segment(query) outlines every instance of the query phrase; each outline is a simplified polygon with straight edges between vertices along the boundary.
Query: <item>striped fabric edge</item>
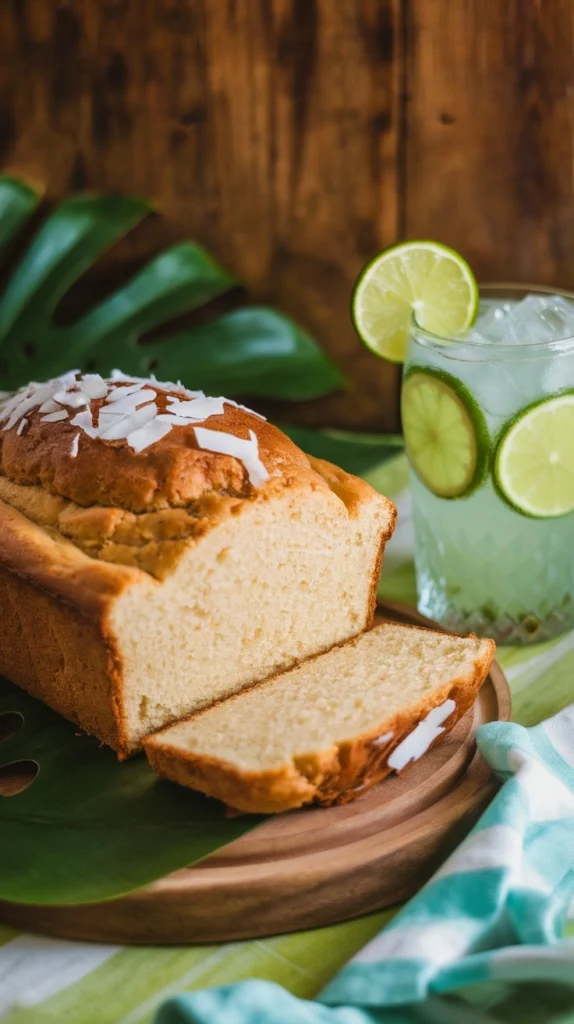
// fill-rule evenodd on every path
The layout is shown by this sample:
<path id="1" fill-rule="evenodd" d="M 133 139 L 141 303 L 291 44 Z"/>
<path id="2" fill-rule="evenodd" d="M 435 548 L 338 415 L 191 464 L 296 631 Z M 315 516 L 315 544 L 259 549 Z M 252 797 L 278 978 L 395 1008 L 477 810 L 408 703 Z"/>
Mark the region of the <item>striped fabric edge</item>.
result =
<path id="1" fill-rule="evenodd" d="M 325 988 L 318 999 L 327 1005 L 390 1006 L 421 1000 L 430 993 L 447 992 L 496 977 L 514 979 L 512 972 L 526 971 L 524 954 L 514 961 L 511 954 L 516 946 L 541 950 L 542 981 L 551 977 L 572 984 L 572 940 L 564 940 L 557 951 L 557 968 L 546 951 L 559 944 L 574 891 L 574 878 L 569 851 L 574 850 L 574 771 L 549 739 L 557 736 L 562 747 L 574 742 L 574 707 L 529 731 L 512 723 L 494 723 L 479 730 L 479 745 L 483 754 L 506 781 L 473 830 L 422 891 L 414 897 L 382 933 L 364 948 Z"/>

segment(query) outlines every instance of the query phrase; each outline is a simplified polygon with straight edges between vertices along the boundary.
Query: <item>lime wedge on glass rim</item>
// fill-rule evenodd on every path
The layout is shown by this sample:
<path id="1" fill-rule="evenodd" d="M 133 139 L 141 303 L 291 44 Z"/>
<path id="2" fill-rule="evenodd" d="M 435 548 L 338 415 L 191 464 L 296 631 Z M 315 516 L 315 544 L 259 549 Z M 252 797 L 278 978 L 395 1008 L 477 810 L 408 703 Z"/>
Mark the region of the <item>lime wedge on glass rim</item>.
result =
<path id="1" fill-rule="evenodd" d="M 507 502 L 524 515 L 537 518 L 550 518 L 562 516 L 574 511 L 574 392 L 564 392 L 543 399 L 524 409 L 506 424 L 501 433 L 494 458 L 494 480 L 498 491 Z"/>
<path id="2" fill-rule="evenodd" d="M 364 268 L 356 283 L 352 299 L 352 317 L 355 329 L 366 346 L 382 358 L 396 362 L 403 362 L 413 311 L 420 327 L 444 338 L 455 337 L 468 329 L 475 320 L 479 301 L 478 287 L 468 264 L 455 252 L 447 247 L 431 241 L 412 241 L 399 244 L 380 253 Z"/>
<path id="3" fill-rule="evenodd" d="M 473 492 L 483 481 L 490 461 L 490 449 L 488 431 L 484 417 L 475 400 L 460 381 L 441 371 L 414 366 L 408 370 L 403 383 L 401 409 L 405 444 L 412 468 L 423 484 L 438 497 L 449 499 L 464 497 Z"/>

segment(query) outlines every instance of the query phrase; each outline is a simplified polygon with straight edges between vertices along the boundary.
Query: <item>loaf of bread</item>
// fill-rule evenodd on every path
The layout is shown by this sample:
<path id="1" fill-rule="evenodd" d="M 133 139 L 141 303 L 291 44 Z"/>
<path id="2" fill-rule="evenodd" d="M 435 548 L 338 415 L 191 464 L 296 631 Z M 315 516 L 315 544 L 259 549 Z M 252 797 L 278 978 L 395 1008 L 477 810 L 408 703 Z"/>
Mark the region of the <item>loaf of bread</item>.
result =
<path id="1" fill-rule="evenodd" d="M 473 703 L 493 659 L 495 646 L 492 640 L 462 637 L 391 623 L 381 623 L 360 636 L 144 740 L 145 751 L 154 770 L 167 779 L 198 790 L 244 812 L 275 813 L 314 802 L 326 805 L 352 800 L 393 770 L 399 771 L 418 758 L 451 729 Z"/>
<path id="2" fill-rule="evenodd" d="M 73 371 L 60 378 L 24 388 L 0 405 L 0 672 L 115 749 L 122 758 L 140 749 L 143 736 L 361 632 L 372 623 L 382 552 L 396 520 L 394 506 L 365 483 L 324 462 L 309 458 L 277 428 L 244 407 L 172 384 L 114 374 L 111 379 Z"/>

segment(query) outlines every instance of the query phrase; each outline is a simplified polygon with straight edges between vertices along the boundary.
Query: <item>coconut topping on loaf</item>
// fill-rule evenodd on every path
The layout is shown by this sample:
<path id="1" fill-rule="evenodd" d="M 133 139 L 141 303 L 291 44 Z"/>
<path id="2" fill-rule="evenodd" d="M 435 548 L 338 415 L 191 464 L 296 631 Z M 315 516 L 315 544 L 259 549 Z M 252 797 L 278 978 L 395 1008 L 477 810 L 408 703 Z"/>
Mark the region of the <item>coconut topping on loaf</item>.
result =
<path id="1" fill-rule="evenodd" d="M 93 438 L 109 441 L 124 440 L 134 452 L 139 453 L 160 441 L 175 427 L 195 425 L 211 417 L 224 415 L 226 403 L 259 418 L 265 418 L 228 399 L 206 397 L 203 391 L 189 391 L 180 384 L 158 382 L 154 379 L 130 378 L 117 370 L 113 371 L 111 379 L 106 380 L 98 374 L 84 374 L 74 370 L 43 383 L 32 382 L 4 401 L 0 410 L 0 423 L 4 432 L 17 425 L 17 437 L 24 433 L 28 425 L 27 414 L 36 409 L 40 415 L 40 421 L 52 423 L 67 420 Z M 250 430 L 248 439 L 244 440 L 224 431 L 203 431 L 196 439 L 199 448 L 229 455 L 243 461 L 252 486 L 259 486 L 270 476 L 259 457 L 257 436 Z M 77 433 L 73 439 L 70 452 L 71 457 L 77 457 L 79 437 Z M 157 401 L 161 391 L 165 399 L 161 404 Z M 98 403 L 96 409 L 91 408 L 93 401 Z"/>
<path id="2" fill-rule="evenodd" d="M 200 391 L 189 391 L 178 383 L 134 378 L 115 371 L 110 379 L 74 371 L 44 383 L 31 383 L 0 403 L 0 474 L 22 485 L 36 484 L 82 505 L 105 504 L 140 512 L 169 507 L 182 507 L 210 492 L 247 496 L 295 465 L 308 465 L 304 456 L 280 431 L 265 422 L 264 417 L 227 398 L 210 398 Z"/>
<path id="3" fill-rule="evenodd" d="M 95 558 L 138 567 L 162 579 L 171 570 L 183 548 L 222 518 L 239 513 L 246 502 L 264 501 L 287 486 L 333 490 L 346 503 L 345 487 L 331 468 L 327 473 L 262 416 L 226 398 L 214 398 L 176 383 L 133 377 L 116 370 L 108 380 L 94 373 L 71 372 L 43 383 L 32 383 L 0 401 L 0 498 L 42 526 L 56 531 Z"/>

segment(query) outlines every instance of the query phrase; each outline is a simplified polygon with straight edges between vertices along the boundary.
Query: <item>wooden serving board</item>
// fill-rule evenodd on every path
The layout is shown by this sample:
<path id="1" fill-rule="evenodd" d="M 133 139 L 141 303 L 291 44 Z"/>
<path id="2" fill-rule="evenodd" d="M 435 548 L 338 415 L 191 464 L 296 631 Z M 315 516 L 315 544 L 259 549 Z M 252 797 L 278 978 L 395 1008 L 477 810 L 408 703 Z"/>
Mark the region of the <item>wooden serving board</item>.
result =
<path id="1" fill-rule="evenodd" d="M 103 903 L 78 906 L 46 907 L 0 903 L 0 921 L 33 931 L 74 939 L 140 944 L 200 943 L 251 938 L 336 923 L 404 900 L 415 892 L 470 828 L 498 787 L 495 778 L 477 751 L 474 736 L 480 724 L 510 718 L 510 693 L 502 669 L 495 663 L 474 705 L 444 741 L 401 774 L 388 777 L 350 805 L 305 809 L 270 818 L 196 867 L 177 872 L 129 896 Z M 409 608 L 381 605 L 380 617 L 430 626 L 434 625 Z"/>

